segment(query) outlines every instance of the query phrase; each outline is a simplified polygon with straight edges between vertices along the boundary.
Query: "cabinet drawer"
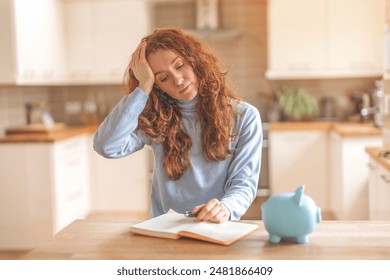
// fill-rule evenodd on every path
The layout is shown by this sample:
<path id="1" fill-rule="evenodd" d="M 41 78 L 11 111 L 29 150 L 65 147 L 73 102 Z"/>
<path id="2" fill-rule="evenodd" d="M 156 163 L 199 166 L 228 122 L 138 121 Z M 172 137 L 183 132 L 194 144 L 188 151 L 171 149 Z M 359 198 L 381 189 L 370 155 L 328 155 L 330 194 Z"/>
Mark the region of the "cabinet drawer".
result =
<path id="1" fill-rule="evenodd" d="M 67 157 L 70 155 L 80 155 L 84 153 L 86 153 L 87 145 L 87 140 L 85 136 L 78 136 L 80 137 L 75 137 L 58 142 L 57 141 L 54 145 L 54 158 L 55 160 L 65 158 L 63 157 Z"/>
<path id="2" fill-rule="evenodd" d="M 87 136 L 82 136 L 63 141 L 55 144 L 53 156 L 53 178 L 54 220 L 54 232 L 57 232 L 76 219 L 81 219 L 86 217 L 89 207 L 89 175 L 87 147 Z"/>
<path id="3" fill-rule="evenodd" d="M 381 219 L 390 220 L 390 172 L 386 169 L 381 166 L 379 167 L 378 190 L 378 199 L 377 201 L 379 218 Z"/>

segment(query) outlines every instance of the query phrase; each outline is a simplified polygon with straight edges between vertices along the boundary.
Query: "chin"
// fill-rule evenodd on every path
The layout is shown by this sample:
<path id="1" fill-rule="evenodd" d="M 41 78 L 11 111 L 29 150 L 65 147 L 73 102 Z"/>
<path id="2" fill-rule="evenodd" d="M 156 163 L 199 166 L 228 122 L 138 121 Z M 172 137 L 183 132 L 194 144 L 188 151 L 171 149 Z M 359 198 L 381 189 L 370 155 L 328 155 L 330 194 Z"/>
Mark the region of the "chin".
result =
<path id="1" fill-rule="evenodd" d="M 180 94 L 177 98 L 177 100 L 188 101 L 192 100 L 193 99 L 197 96 L 197 92 L 191 92 L 181 95 Z"/>

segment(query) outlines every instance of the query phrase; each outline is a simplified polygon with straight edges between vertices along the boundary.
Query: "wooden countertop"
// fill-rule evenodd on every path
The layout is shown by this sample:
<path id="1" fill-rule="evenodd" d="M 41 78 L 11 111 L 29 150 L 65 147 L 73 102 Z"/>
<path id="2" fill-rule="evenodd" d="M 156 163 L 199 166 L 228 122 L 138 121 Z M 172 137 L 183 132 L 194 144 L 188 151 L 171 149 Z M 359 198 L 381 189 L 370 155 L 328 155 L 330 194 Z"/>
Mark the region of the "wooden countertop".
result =
<path id="1" fill-rule="evenodd" d="M 318 225 L 314 232 L 310 236 L 310 241 L 306 244 L 298 244 L 287 241 L 277 244 L 268 243 L 268 234 L 265 230 L 262 221 L 245 221 L 259 224 L 260 228 L 246 237 L 229 246 L 224 246 L 196 240 L 184 238 L 177 240 L 172 240 L 135 235 L 128 233 L 133 222 L 113 221 L 77 220 L 61 231 L 50 241 L 27 254 L 25 259 L 76 259 L 105 260 L 136 259 L 140 260 L 151 259 L 157 260 L 162 259 L 194 259 L 198 260 L 215 259 L 253 259 L 266 259 L 270 260 L 285 259 L 355 259 L 359 260 L 374 259 L 390 259 L 390 221 L 383 222 L 365 221 L 324 221 Z"/>
<path id="2" fill-rule="evenodd" d="M 273 122 L 269 124 L 269 131 L 296 131 L 311 130 L 334 131 L 344 137 L 373 136 L 378 136 L 382 135 L 382 130 L 370 124 L 362 123 L 345 123 L 323 122 Z M 89 134 L 93 133 L 98 129 L 98 125 L 88 125 L 90 126 L 67 127 L 63 129 L 46 133 L 25 133 L 6 135 L 0 138 L 0 143 L 16 143 L 39 142 L 54 142 L 64 140 L 68 138 L 84 134 Z"/>
<path id="3" fill-rule="evenodd" d="M 376 127 L 371 124 L 365 123 L 339 122 L 341 123 L 335 122 L 273 122 L 269 124 L 269 131 L 293 131 L 312 130 L 329 131 L 333 131 L 339 134 L 344 137 L 370 136 L 382 136 L 382 130 Z"/>
<path id="4" fill-rule="evenodd" d="M 380 164 L 385 168 L 390 171 L 390 151 L 390 147 L 366 147 L 365 150 L 369 155 L 369 156 Z M 380 156 L 381 153 L 389 153 L 389 155 L 386 157 Z"/>
<path id="5" fill-rule="evenodd" d="M 60 130 L 52 131 L 45 133 L 46 132 L 33 133 L 35 132 L 27 133 L 22 133 L 6 135 L 0 138 L 0 143 L 17 143 L 40 142 L 46 142 L 50 143 L 63 140 L 80 135 L 85 134 L 92 134 L 97 130 L 98 126 L 96 125 L 91 125 L 87 126 L 67 127 Z"/>

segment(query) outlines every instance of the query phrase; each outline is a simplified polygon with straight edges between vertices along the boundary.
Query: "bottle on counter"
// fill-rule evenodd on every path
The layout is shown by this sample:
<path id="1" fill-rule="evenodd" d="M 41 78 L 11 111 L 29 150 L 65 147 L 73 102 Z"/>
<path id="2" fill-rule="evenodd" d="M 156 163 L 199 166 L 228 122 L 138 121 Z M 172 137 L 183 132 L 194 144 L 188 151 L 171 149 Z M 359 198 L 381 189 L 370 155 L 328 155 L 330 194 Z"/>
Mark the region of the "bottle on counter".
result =
<path id="1" fill-rule="evenodd" d="M 374 118 L 374 125 L 378 127 L 382 127 L 383 125 L 383 115 L 385 111 L 384 92 L 383 80 L 378 80 L 376 81 L 375 82 L 375 88 L 372 93 L 372 105 L 375 109 Z"/>

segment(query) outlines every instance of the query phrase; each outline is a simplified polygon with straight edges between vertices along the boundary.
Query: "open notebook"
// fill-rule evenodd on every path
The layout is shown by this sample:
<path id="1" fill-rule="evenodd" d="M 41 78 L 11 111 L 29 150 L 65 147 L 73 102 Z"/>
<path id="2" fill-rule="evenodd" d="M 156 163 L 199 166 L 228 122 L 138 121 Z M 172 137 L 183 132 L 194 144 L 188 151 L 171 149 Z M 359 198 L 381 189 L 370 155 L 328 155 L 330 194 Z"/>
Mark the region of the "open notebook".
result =
<path id="1" fill-rule="evenodd" d="M 229 221 L 220 224 L 209 222 L 199 222 L 194 218 L 186 217 L 182 214 L 177 213 L 173 211 L 169 211 L 168 213 L 136 224 L 131 227 L 130 232 L 137 234 L 156 237 L 172 239 L 178 239 L 182 237 L 187 237 L 201 240 L 223 245 L 229 245 L 256 230 L 259 226 L 255 224 Z"/>

